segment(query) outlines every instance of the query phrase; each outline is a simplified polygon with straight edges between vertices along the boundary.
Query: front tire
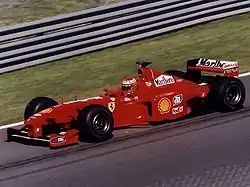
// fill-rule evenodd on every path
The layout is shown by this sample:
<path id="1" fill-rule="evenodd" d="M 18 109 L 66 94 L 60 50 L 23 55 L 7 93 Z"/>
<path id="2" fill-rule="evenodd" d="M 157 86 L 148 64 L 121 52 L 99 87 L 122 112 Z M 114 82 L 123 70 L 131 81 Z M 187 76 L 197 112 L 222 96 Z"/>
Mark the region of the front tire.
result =
<path id="1" fill-rule="evenodd" d="M 97 106 L 93 106 L 83 109 L 79 114 L 78 121 L 80 138 L 83 139 L 87 139 L 95 142 L 99 142 L 107 140 L 111 138 L 112 136 L 114 126 L 114 122 L 113 117 L 110 111 L 107 109 L 103 107 Z"/>
<path id="2" fill-rule="evenodd" d="M 37 98 L 33 98 L 26 106 L 24 114 L 24 118 L 25 120 L 27 119 L 36 113 L 40 112 L 41 111 L 56 105 L 59 104 L 56 101 L 48 97 L 35 97 Z"/>
<path id="3" fill-rule="evenodd" d="M 213 105 L 214 106 L 221 111 L 225 111 L 225 112 L 238 110 L 242 108 L 245 100 L 246 91 L 244 85 L 241 80 L 238 79 L 233 77 L 221 77 L 217 78 L 212 86 L 211 93 L 211 98 Z"/>

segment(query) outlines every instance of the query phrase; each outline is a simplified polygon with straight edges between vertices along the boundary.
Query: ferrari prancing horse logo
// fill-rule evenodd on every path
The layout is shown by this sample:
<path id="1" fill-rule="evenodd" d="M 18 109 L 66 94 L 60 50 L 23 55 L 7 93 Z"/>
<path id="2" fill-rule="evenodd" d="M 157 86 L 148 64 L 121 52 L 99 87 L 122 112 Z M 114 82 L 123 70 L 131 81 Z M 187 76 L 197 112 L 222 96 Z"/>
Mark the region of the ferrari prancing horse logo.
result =
<path id="1" fill-rule="evenodd" d="M 109 102 L 108 105 L 109 110 L 112 112 L 115 110 L 115 102 Z"/>

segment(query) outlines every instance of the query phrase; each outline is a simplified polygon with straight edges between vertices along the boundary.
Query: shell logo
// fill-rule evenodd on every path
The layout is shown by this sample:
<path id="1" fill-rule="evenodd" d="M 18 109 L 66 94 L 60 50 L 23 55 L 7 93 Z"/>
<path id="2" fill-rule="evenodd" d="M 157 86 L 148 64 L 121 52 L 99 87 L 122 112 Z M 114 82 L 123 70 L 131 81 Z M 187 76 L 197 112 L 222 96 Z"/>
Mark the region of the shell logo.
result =
<path id="1" fill-rule="evenodd" d="M 167 98 L 163 98 L 159 101 L 158 106 L 158 110 L 159 110 L 161 114 L 168 113 L 170 111 L 171 103 L 169 99 Z"/>

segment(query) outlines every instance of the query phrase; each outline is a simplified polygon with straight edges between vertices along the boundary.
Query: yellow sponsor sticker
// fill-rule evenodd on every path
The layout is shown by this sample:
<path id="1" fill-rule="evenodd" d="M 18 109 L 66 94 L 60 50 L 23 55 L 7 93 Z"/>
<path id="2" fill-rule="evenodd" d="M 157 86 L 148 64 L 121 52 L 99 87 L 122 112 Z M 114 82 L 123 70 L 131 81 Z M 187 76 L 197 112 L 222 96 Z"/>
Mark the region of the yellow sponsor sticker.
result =
<path id="1" fill-rule="evenodd" d="M 158 109 L 162 115 L 163 114 L 170 112 L 171 103 L 169 99 L 167 98 L 163 98 L 159 101 L 158 105 Z"/>

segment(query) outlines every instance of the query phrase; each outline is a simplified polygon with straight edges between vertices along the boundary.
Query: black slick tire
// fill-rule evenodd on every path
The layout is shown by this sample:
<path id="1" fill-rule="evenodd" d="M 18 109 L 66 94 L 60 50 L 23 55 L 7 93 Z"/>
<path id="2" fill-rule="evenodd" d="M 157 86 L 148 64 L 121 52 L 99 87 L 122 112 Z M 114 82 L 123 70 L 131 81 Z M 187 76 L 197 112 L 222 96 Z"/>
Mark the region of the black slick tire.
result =
<path id="1" fill-rule="evenodd" d="M 36 113 L 40 112 L 41 111 L 56 105 L 59 104 L 56 101 L 48 97 L 35 97 L 37 98 L 33 98 L 26 106 L 24 113 L 24 117 L 25 121 L 27 119 Z"/>
<path id="2" fill-rule="evenodd" d="M 224 112 L 236 111 L 244 107 L 243 105 L 245 100 L 246 95 L 246 91 L 244 85 L 241 80 L 234 77 L 217 77 L 213 83 L 211 89 L 210 94 L 210 98 L 209 102 L 211 102 L 212 106 L 216 108 L 218 110 Z"/>
<path id="3" fill-rule="evenodd" d="M 78 120 L 78 124 L 80 139 L 84 139 L 92 142 L 101 142 L 110 139 L 112 136 L 114 126 L 114 122 L 112 114 L 109 110 L 103 107 L 99 106 L 90 106 L 83 109 L 83 110 L 79 112 Z"/>

